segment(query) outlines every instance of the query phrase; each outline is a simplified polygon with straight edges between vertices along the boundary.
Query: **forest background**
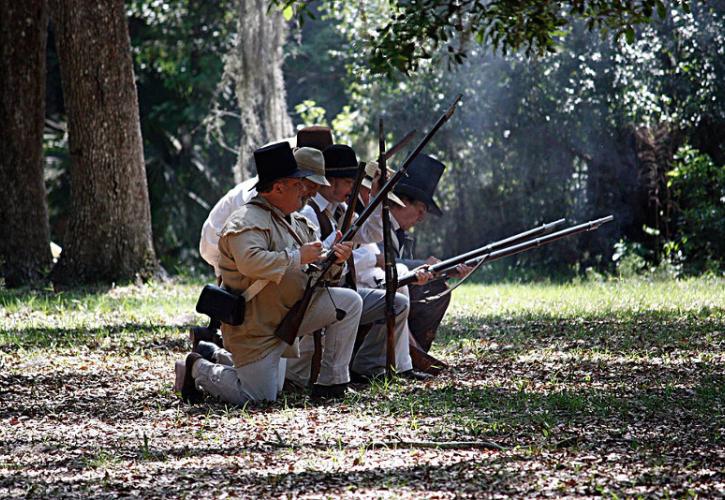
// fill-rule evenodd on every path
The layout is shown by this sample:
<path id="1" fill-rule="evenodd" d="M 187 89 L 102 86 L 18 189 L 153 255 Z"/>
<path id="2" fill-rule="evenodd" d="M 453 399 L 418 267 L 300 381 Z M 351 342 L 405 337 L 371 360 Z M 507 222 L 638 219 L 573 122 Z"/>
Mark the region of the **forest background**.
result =
<path id="1" fill-rule="evenodd" d="M 392 70 L 380 76 L 363 48 L 390 12 L 386 1 L 312 3 L 300 18 L 285 8 L 277 36 L 284 54 L 259 50 L 256 60 L 239 48 L 259 36 L 267 3 L 229 0 L 219 2 L 136 0 L 125 3 L 136 79 L 155 251 L 165 269 L 173 273 L 209 273 L 197 250 L 201 225 L 216 201 L 237 182 L 254 174 L 248 147 L 270 139 L 269 118 L 263 124 L 254 97 L 265 85 L 274 87 L 276 104 L 263 103 L 262 115 L 281 110 L 275 130 L 292 135 L 294 128 L 309 124 L 330 124 L 339 141 L 353 144 L 361 159 L 375 159 L 376 119 L 383 117 L 392 142 L 414 127 L 422 134 L 459 91 L 465 97 L 457 115 L 426 150 L 448 165 L 437 193 L 445 216 L 432 217 L 416 229 L 418 255 L 447 257 L 562 216 L 575 223 L 613 213 L 615 220 L 598 231 L 497 263 L 482 270 L 484 279 L 570 278 L 576 275 L 662 273 L 672 276 L 724 272 L 725 238 L 725 6 L 723 2 L 693 3 L 690 9 L 664 3 L 652 21 L 614 37 L 587 29 L 586 22 L 575 20 L 555 33 L 556 45 L 544 56 L 484 50 L 464 29 L 451 40 L 446 51 L 431 50 L 406 73 Z M 66 112 L 52 22 L 47 45 L 46 117 L 44 134 L 45 172 L 51 240 L 63 245 L 67 235 L 71 196 Z"/>

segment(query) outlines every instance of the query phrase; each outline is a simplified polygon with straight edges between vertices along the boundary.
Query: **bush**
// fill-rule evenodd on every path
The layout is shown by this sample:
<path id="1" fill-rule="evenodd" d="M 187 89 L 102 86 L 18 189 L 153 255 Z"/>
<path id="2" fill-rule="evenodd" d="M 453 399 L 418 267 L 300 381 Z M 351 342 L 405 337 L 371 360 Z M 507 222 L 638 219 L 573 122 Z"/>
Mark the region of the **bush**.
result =
<path id="1" fill-rule="evenodd" d="M 690 273 L 700 273 L 704 271 L 722 272 L 725 252 L 725 166 L 716 166 L 709 156 L 685 144 L 675 154 L 675 168 L 667 173 L 669 187 L 676 209 L 672 222 L 674 238 L 670 249 L 680 253 L 685 265 L 685 270 Z"/>

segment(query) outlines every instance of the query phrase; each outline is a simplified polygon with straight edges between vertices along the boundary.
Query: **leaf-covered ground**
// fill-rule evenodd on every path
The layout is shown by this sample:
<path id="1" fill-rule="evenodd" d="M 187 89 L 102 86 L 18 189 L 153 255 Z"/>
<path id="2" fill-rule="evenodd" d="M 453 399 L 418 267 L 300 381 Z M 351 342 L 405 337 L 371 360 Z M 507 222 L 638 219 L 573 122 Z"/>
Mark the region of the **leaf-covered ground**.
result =
<path id="1" fill-rule="evenodd" d="M 340 404 L 313 405 L 303 394 L 287 394 L 276 403 L 260 407 L 234 408 L 212 401 L 196 406 L 183 405 L 172 391 L 173 362 L 188 350 L 187 327 L 202 320 L 192 312 L 199 284 L 160 284 L 60 294 L 0 291 L 0 497 L 175 496 L 365 496 L 369 497 L 538 496 L 722 496 L 725 489 L 725 281 L 701 279 L 677 282 L 615 282 L 566 285 L 466 285 L 458 289 L 434 351 L 454 367 L 430 383 L 391 382 L 358 389 Z"/>

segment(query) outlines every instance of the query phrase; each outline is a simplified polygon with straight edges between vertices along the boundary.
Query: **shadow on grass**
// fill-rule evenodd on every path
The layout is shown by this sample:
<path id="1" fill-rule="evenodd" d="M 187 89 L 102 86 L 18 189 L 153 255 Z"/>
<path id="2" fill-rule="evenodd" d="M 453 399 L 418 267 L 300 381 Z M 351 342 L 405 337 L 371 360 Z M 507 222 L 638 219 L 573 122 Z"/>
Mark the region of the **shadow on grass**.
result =
<path id="1" fill-rule="evenodd" d="M 476 452 L 476 458 L 463 458 L 453 464 L 411 463 L 412 457 L 396 457 L 406 461 L 405 465 L 395 466 L 354 467 L 352 454 L 357 455 L 364 465 L 369 450 L 347 447 L 350 452 L 336 471 L 317 471 L 318 462 L 326 452 L 336 453 L 344 450 L 338 445 L 304 444 L 301 448 L 312 452 L 296 459 L 304 461 L 295 468 L 307 468 L 304 472 L 293 472 L 294 466 L 289 464 L 289 449 L 262 450 L 254 440 L 244 442 L 241 437 L 239 445 L 222 447 L 193 439 L 183 447 L 166 446 L 158 438 L 149 445 L 138 443 L 115 446 L 111 449 L 94 449 L 89 443 L 71 456 L 53 453 L 33 467 L 30 474 L 21 468 L 4 477 L 0 473 L 0 487 L 21 489 L 34 495 L 51 496 L 71 493 L 130 493 L 142 496 L 174 496 L 191 492 L 218 495 L 223 491 L 233 495 L 256 496 L 352 494 L 370 492 L 381 495 L 392 490 L 428 496 L 437 491 L 459 495 L 470 495 L 493 490 L 499 495 L 520 494 L 531 486 L 531 460 L 524 449 L 508 454 L 488 451 Z M 632 440 L 598 439 L 592 443 L 576 443 L 589 449 L 596 448 L 603 457 L 624 442 L 633 453 L 621 455 L 620 464 L 627 462 L 638 470 L 655 466 L 658 473 L 639 476 L 630 486 L 662 487 L 671 483 L 673 473 L 681 474 L 685 463 L 691 468 L 693 463 L 717 459 L 717 441 L 704 448 L 701 434 L 688 443 L 672 437 L 664 422 L 645 438 L 656 448 L 649 453 L 632 445 Z M 596 486 L 602 481 L 585 482 L 579 493 L 597 494 Z M 125 467 L 118 467 L 123 463 L 133 463 L 135 481 L 130 481 Z M 703 484 L 716 489 L 718 477 L 701 478 Z M 575 465 L 564 462 L 560 468 L 575 470 Z M 278 473 L 272 471 L 290 467 L 290 471 Z M 166 463 L 184 459 L 183 465 Z M 260 472 L 248 464 L 259 463 Z M 463 393 L 470 401 L 470 394 Z"/>
<path id="2" fill-rule="evenodd" d="M 514 315 L 460 315 L 445 322 L 439 330 L 434 346 L 454 348 L 462 341 L 479 339 L 495 342 L 514 350 L 527 350 L 533 347 L 544 348 L 554 346 L 554 342 L 582 349 L 593 348 L 602 348 L 618 350 L 636 350 L 668 347 L 680 349 L 701 349 L 704 345 L 710 349 L 725 349 L 725 339 L 721 334 L 725 326 L 725 308 L 711 308 L 706 310 L 682 312 L 676 311 L 646 311 L 633 314 L 590 314 L 579 317 L 562 317 L 555 314 L 537 314 L 525 313 Z"/>
<path id="3" fill-rule="evenodd" d="M 157 325 L 147 322 L 126 322 L 91 328 L 80 327 L 72 328 L 60 327 L 56 328 L 46 327 L 36 327 L 0 329 L 0 351 L 10 353 L 22 349 L 50 349 L 76 347 L 81 347 L 111 351 L 122 353 L 141 347 L 149 349 L 180 351 L 188 348 L 188 331 L 192 324 L 178 326 Z"/>
<path id="4" fill-rule="evenodd" d="M 517 474 L 508 466 L 512 460 L 504 457 L 491 457 L 484 460 L 464 460 L 448 465 L 417 464 L 394 467 L 379 467 L 357 470 L 287 472 L 274 474 L 252 468 L 239 469 L 232 465 L 222 466 L 207 465 L 201 462 L 195 467 L 187 465 L 155 473 L 153 481 L 130 482 L 123 474 L 103 475 L 103 470 L 98 471 L 99 477 L 89 478 L 85 475 L 74 475 L 61 481 L 51 475 L 40 476 L 18 472 L 4 479 L 0 476 L 0 486 L 21 488 L 35 496 L 53 496 L 70 492 L 92 494 L 115 492 L 123 495 L 163 497 L 197 493 L 206 496 L 217 496 L 224 492 L 232 496 L 255 497 L 289 497 L 365 493 L 367 489 L 380 495 L 403 489 L 415 494 L 424 495 L 437 491 L 461 495 L 470 495 L 475 492 L 495 491 L 500 494 L 513 494 L 526 480 L 525 475 Z M 472 477 L 471 472 L 476 470 L 480 473 Z M 215 450 L 218 455 L 222 450 Z"/>
<path id="5" fill-rule="evenodd" d="M 95 299 L 106 295 L 113 287 L 109 284 L 99 284 L 94 286 L 71 288 L 73 289 L 55 291 L 51 288 L 40 289 L 22 288 L 12 289 L 0 288 L 0 306 L 5 307 L 39 304 L 46 305 L 52 304 L 56 305 L 70 305 L 75 301 L 83 301 Z"/>

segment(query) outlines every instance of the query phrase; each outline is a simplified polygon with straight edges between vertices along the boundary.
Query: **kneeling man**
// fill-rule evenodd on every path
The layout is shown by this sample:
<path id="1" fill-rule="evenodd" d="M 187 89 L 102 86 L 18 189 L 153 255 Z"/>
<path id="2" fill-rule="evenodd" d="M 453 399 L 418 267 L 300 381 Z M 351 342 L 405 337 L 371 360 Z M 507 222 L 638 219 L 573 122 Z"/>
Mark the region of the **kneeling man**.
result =
<path id="1" fill-rule="evenodd" d="M 219 244 L 220 258 L 218 264 L 223 286 L 236 294 L 255 289 L 256 294 L 248 294 L 244 323 L 238 326 L 222 324 L 224 345 L 231 355 L 233 366 L 215 363 L 207 359 L 219 359 L 218 353 L 203 357 L 197 353 L 190 353 L 186 359 L 182 395 L 188 401 L 199 400 L 203 390 L 233 404 L 243 404 L 248 401 L 275 400 L 280 386 L 279 359 L 290 347 L 274 335 L 275 330 L 292 306 L 302 297 L 308 277 L 305 268 L 322 257 L 323 245 L 315 236 L 315 228 L 304 216 L 294 213 L 301 208 L 308 195 L 302 179 L 314 174 L 299 169 L 288 143 L 279 143 L 257 150 L 254 155 L 259 177 L 258 195 L 231 215 L 221 230 Z M 318 379 L 312 390 L 312 395 L 320 397 L 342 397 L 349 379 L 348 367 L 362 308 L 361 296 L 351 290 L 333 287 L 319 289 L 314 296 L 299 330 L 299 335 L 309 335 L 322 328 L 326 329 L 327 337 Z M 333 248 L 338 263 L 343 264 L 350 257 L 352 248 L 349 243 L 336 243 Z M 342 266 L 337 264 L 331 272 L 341 274 Z M 338 319 L 336 308 L 342 309 L 347 313 Z"/>

